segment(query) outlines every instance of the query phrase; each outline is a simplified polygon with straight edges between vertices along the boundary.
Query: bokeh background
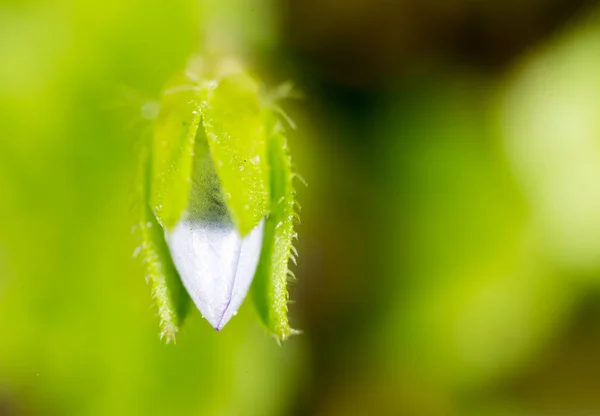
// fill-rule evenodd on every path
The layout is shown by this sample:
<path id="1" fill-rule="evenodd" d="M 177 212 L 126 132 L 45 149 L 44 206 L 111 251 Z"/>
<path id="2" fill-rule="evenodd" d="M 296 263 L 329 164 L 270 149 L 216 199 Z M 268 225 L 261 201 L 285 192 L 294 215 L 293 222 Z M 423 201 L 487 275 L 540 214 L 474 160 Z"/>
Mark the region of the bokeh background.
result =
<path id="1" fill-rule="evenodd" d="M 0 415 L 257 415 L 564 416 L 600 414 L 600 6 L 597 1 L 571 0 L 489 1 L 465 0 L 210 0 L 0 0 Z M 300 127 L 289 136 L 296 167 L 310 185 L 298 189 L 302 211 L 296 284 L 291 287 L 291 321 L 304 332 L 279 346 L 262 328 L 249 301 L 221 334 L 214 331 L 194 310 L 173 346 L 159 341 L 156 308 L 138 262 L 133 257 L 131 190 L 135 167 L 135 141 L 148 132 L 147 103 L 157 99 L 167 78 L 184 67 L 190 54 L 209 50 L 235 52 L 271 87 L 290 79 L 304 92 L 304 99 L 283 105 Z"/>

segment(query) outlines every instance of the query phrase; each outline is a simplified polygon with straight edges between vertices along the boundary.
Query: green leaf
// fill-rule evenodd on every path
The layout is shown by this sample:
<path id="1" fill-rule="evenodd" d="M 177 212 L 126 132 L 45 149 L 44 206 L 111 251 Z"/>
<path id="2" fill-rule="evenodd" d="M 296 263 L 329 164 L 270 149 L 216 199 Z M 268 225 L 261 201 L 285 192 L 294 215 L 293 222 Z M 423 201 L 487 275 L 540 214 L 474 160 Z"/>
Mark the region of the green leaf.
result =
<path id="1" fill-rule="evenodd" d="M 151 285 L 153 297 L 157 305 L 161 331 L 161 338 L 165 338 L 167 342 L 175 341 L 176 334 L 187 313 L 189 298 L 172 261 L 164 237 L 163 230 L 156 220 L 148 204 L 149 192 L 149 172 L 150 158 L 149 143 L 143 142 L 139 154 L 137 178 L 135 213 L 136 221 L 134 228 L 138 242 L 138 246 L 135 253 L 136 257 L 140 258 L 145 270 L 146 280 Z"/>
<path id="2" fill-rule="evenodd" d="M 269 174 L 267 161 L 267 146 L 258 84 L 246 74 L 236 73 L 221 78 L 218 82 L 206 83 L 202 89 L 203 93 L 202 110 L 203 124 L 226 203 L 230 211 L 235 225 L 242 236 L 250 232 L 269 212 Z"/>
<path id="3" fill-rule="evenodd" d="M 296 235 L 294 228 L 294 220 L 297 216 L 295 209 L 295 195 L 291 159 L 284 130 L 281 124 L 270 111 L 265 117 L 265 123 L 269 128 L 268 148 L 269 154 L 271 194 L 270 213 L 266 221 L 263 244 L 260 261 L 254 279 L 252 290 L 255 303 L 260 317 L 269 331 L 282 340 L 297 332 L 290 327 L 287 316 L 289 295 L 287 287 L 288 277 L 293 277 L 287 266 L 295 251 L 292 243 Z"/>
<path id="4" fill-rule="evenodd" d="M 155 122 L 153 146 L 150 204 L 157 219 L 161 226 L 167 229 L 173 228 L 187 207 L 190 193 L 193 162 L 193 153 L 195 138 L 201 117 L 198 107 L 199 96 L 197 91 L 187 78 L 182 74 L 173 78 L 164 93 L 159 116 Z"/>

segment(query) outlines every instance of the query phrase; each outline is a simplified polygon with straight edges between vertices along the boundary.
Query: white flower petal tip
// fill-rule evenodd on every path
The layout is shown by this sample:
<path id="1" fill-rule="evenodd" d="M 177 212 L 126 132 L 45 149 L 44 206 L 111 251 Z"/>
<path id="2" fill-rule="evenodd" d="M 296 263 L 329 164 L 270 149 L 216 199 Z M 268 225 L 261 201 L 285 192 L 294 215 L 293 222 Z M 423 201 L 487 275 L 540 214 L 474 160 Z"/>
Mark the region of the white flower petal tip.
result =
<path id="1" fill-rule="evenodd" d="M 252 282 L 258 263 L 261 251 L 264 231 L 264 219 L 247 235 L 242 238 L 233 224 L 226 222 L 213 222 L 187 219 L 183 218 L 172 231 L 166 233 L 166 239 L 175 265 L 190 296 L 201 313 L 217 331 L 220 331 L 237 312 L 246 296 Z"/>

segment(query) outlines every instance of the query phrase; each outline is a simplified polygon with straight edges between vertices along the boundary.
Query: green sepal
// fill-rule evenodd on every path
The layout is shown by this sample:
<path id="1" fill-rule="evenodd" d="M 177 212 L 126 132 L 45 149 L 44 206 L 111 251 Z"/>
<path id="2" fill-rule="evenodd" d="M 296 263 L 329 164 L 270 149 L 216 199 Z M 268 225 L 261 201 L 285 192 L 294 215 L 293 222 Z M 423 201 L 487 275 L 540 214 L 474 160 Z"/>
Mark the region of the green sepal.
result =
<path id="1" fill-rule="evenodd" d="M 241 72 L 227 75 L 215 81 L 203 84 L 201 109 L 203 125 L 226 203 L 235 225 L 242 236 L 250 232 L 269 212 L 269 173 L 267 159 L 267 144 L 265 127 L 263 123 L 262 108 L 258 84 L 249 76 Z"/>
<path id="2" fill-rule="evenodd" d="M 269 130 L 268 139 L 271 196 L 270 213 L 266 220 L 262 251 L 252 287 L 252 293 L 259 316 L 269 331 L 280 340 L 284 340 L 289 336 L 298 332 L 290 327 L 288 319 L 288 303 L 289 295 L 287 287 L 288 279 L 293 276 L 288 267 L 289 260 L 293 255 L 293 239 L 297 236 L 294 227 L 294 221 L 297 216 L 295 209 L 295 191 L 293 185 L 292 163 L 284 130 L 281 124 L 271 111 L 266 111 L 264 115 L 265 125 Z"/>
<path id="3" fill-rule="evenodd" d="M 175 226 L 188 206 L 191 186 L 195 138 L 201 119 L 199 108 L 199 95 L 197 89 L 184 75 L 180 74 L 172 79 L 163 93 L 160 112 L 155 122 L 154 128 L 150 196 L 150 204 L 158 222 L 164 229 L 169 229 Z"/>
<path id="4" fill-rule="evenodd" d="M 148 203 L 149 199 L 149 178 L 150 154 L 149 143 L 143 141 L 138 153 L 139 158 L 136 182 L 135 218 L 134 231 L 138 245 L 135 252 L 135 256 L 141 259 L 147 283 L 151 285 L 152 296 L 157 303 L 160 329 L 160 336 L 168 342 L 175 342 L 176 334 L 186 315 L 190 304 L 190 299 L 182 283 L 173 263 L 165 241 L 163 229 L 158 223 Z"/>

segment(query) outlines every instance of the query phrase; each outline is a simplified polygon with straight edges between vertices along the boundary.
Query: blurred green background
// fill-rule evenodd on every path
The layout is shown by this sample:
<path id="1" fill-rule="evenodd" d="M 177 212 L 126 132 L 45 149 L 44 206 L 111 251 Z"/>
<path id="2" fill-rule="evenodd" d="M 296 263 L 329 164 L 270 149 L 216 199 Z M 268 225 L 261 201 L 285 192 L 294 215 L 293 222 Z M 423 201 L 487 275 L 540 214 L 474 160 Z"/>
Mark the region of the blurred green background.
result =
<path id="1" fill-rule="evenodd" d="M 472 0 L 378 0 L 173 0 L 169 1 L 1 0 L 0 5 L 0 415 L 108 415 L 112 414 L 259 415 L 468 415 L 517 416 L 600 414 L 600 30 L 600 7 L 595 1 L 549 0 L 483 2 Z M 306 97 L 284 106 L 300 127 L 289 135 L 293 158 L 308 187 L 299 189 L 301 212 L 298 282 L 291 287 L 291 323 L 304 332 L 279 346 L 262 328 L 249 301 L 221 334 L 214 331 L 194 309 L 174 346 L 160 342 L 155 306 L 133 253 L 131 188 L 135 169 L 135 142 L 150 130 L 143 104 L 158 98 L 163 85 L 197 51 L 235 52 L 270 86 L 292 79 Z"/>

